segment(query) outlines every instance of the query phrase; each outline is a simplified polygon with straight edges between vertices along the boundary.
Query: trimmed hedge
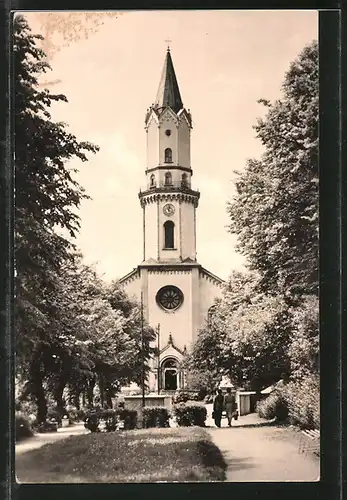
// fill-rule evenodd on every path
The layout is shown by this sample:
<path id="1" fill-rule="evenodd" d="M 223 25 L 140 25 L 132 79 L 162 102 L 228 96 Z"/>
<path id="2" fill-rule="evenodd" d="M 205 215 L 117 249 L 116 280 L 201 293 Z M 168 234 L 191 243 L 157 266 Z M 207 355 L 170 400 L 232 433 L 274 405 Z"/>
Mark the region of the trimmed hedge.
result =
<path id="1" fill-rule="evenodd" d="M 182 403 L 186 403 L 190 398 L 189 394 L 186 392 L 180 392 L 176 394 L 175 395 L 173 398 L 173 403 L 176 404 Z"/>
<path id="2" fill-rule="evenodd" d="M 31 426 L 28 419 L 22 412 L 18 411 L 16 411 L 15 416 L 15 437 L 16 441 L 20 441 L 20 440 L 25 438 L 30 437 L 33 435 L 33 430 L 32 432 Z"/>
<path id="3" fill-rule="evenodd" d="M 205 405 L 200 403 L 190 402 L 185 403 L 180 403 L 174 406 L 174 413 L 178 426 L 196 426 L 205 427 L 205 423 L 207 416 L 207 411 Z"/>
<path id="4" fill-rule="evenodd" d="M 130 410 L 123 408 L 121 408 L 116 410 L 112 409 L 104 409 L 91 410 L 86 414 L 84 426 L 92 432 L 99 432 L 100 430 L 99 426 L 102 420 L 105 424 L 105 428 L 106 432 L 113 432 L 119 428 L 119 423 L 123 421 L 123 429 L 128 430 L 135 429 L 137 425 L 137 410 Z"/>
<path id="5" fill-rule="evenodd" d="M 145 428 L 162 427 L 160 428 L 170 427 L 169 422 L 170 415 L 168 410 L 166 407 L 156 406 L 151 407 L 145 407 L 143 410 L 143 424 Z"/>
<path id="6" fill-rule="evenodd" d="M 200 391 L 181 391 L 183 392 L 178 392 L 173 398 L 173 403 L 176 404 L 181 403 L 185 403 L 189 401 L 203 401 L 204 397 L 204 393 Z"/>

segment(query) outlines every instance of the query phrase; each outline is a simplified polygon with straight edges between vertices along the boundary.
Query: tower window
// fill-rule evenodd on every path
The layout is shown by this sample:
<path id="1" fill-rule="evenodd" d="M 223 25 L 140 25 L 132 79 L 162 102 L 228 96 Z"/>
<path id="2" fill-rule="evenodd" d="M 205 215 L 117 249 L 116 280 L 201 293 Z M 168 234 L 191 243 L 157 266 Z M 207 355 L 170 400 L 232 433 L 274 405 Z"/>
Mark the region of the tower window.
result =
<path id="1" fill-rule="evenodd" d="M 188 185 L 188 178 L 186 173 L 183 173 L 182 176 L 182 182 L 181 180 L 182 187 L 187 187 Z"/>
<path id="2" fill-rule="evenodd" d="M 174 247 L 174 223 L 171 221 L 166 221 L 164 224 L 164 241 L 165 245 L 164 248 L 169 249 L 173 249 Z"/>
<path id="3" fill-rule="evenodd" d="M 165 185 L 171 185 L 172 183 L 172 176 L 170 172 L 166 172 L 168 173 L 165 173 Z"/>
<path id="4" fill-rule="evenodd" d="M 165 151 L 165 158 L 164 162 L 167 163 L 172 163 L 172 152 L 171 148 L 166 148 Z"/>
<path id="5" fill-rule="evenodd" d="M 150 187 L 155 187 L 156 183 L 155 182 L 155 176 L 153 173 L 150 177 Z"/>
<path id="6" fill-rule="evenodd" d="M 171 135 L 171 130 L 167 129 L 165 132 L 166 135 L 169 136 Z"/>

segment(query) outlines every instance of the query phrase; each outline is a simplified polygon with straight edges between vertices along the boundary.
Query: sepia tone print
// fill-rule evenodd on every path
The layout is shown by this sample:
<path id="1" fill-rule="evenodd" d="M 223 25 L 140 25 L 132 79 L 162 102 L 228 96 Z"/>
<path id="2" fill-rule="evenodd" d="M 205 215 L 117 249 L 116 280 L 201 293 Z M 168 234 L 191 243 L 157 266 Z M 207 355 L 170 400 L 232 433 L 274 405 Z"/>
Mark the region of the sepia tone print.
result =
<path id="1" fill-rule="evenodd" d="M 320 452 L 318 304 L 318 70 L 317 13 L 313 11 L 128 11 L 120 12 L 22 12 L 14 16 L 15 169 L 16 189 L 15 224 L 16 293 L 15 308 L 16 372 L 16 476 L 20 483 L 54 483 L 318 481 Z"/>

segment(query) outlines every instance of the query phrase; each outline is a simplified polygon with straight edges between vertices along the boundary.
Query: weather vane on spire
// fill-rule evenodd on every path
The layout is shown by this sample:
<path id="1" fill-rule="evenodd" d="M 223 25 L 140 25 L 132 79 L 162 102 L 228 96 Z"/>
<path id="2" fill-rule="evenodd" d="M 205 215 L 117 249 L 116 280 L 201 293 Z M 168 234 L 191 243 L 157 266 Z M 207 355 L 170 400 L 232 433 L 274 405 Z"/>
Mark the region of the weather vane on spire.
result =
<path id="1" fill-rule="evenodd" d="M 167 39 L 164 41 L 168 44 L 167 49 L 169 53 L 170 51 L 170 45 L 172 41 L 171 39 Z"/>

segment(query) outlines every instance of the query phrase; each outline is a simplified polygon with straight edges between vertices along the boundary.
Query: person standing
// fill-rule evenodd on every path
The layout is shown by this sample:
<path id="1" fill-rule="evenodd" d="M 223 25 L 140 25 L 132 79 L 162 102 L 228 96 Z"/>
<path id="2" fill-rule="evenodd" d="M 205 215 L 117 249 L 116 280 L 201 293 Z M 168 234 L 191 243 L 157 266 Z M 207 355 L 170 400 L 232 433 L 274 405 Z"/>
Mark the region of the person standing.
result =
<path id="1" fill-rule="evenodd" d="M 221 426 L 222 413 L 224 409 L 224 397 L 221 389 L 218 389 L 218 391 L 213 404 L 213 418 L 217 427 L 220 428 Z"/>
<path id="2" fill-rule="evenodd" d="M 224 399 L 226 413 L 229 427 L 231 427 L 232 418 L 235 417 L 237 408 L 235 394 L 232 394 L 231 390 L 232 389 L 228 388 L 227 393 Z"/>

